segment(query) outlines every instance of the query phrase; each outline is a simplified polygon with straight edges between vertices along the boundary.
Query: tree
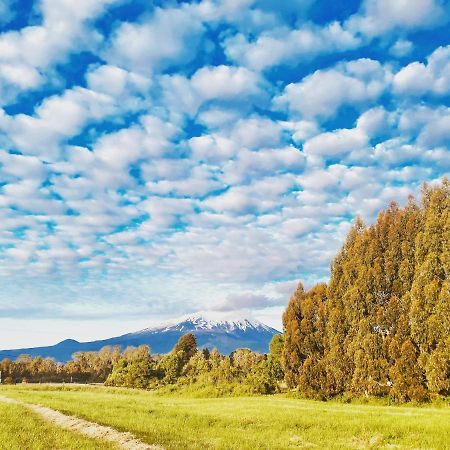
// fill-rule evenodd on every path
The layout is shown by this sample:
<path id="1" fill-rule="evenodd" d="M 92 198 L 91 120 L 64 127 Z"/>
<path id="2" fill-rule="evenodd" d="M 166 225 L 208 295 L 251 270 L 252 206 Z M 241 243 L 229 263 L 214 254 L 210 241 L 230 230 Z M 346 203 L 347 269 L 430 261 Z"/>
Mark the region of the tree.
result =
<path id="1" fill-rule="evenodd" d="M 399 401 L 426 399 L 429 393 L 448 394 L 450 387 L 449 355 L 450 317 L 450 181 L 445 179 L 439 184 L 424 187 L 420 204 L 411 196 L 403 208 L 394 203 L 379 213 L 375 223 L 367 228 L 358 217 L 332 264 L 329 285 L 317 285 L 305 293 L 301 284 L 290 300 L 283 317 L 285 341 L 282 354 L 282 360 L 288 385 L 309 395 L 327 397 L 347 392 L 357 395 L 391 395 Z"/>
<path id="2" fill-rule="evenodd" d="M 187 363 L 191 357 L 195 355 L 198 351 L 197 344 L 195 336 L 191 333 L 187 333 L 181 337 L 177 343 L 172 351 L 174 353 L 183 352 L 183 365 Z"/>
<path id="3" fill-rule="evenodd" d="M 285 339 L 283 334 L 275 334 L 272 338 L 270 343 L 269 346 L 270 355 L 272 355 L 274 359 L 278 360 L 281 363 Z"/>
<path id="4" fill-rule="evenodd" d="M 108 377 L 105 384 L 112 386 L 119 386 L 139 388 L 147 388 L 151 379 L 157 377 L 156 363 L 152 360 L 149 347 L 146 345 L 142 345 L 136 348 L 130 347 L 126 349 L 122 356 L 114 365 L 112 372 Z"/>
<path id="5" fill-rule="evenodd" d="M 246 374 L 251 371 L 254 367 L 260 363 L 263 358 L 263 355 L 253 352 L 248 349 L 238 349 L 231 353 L 230 358 L 232 365 L 242 373 Z"/>
<path id="6" fill-rule="evenodd" d="M 418 352 L 412 341 L 409 339 L 402 344 L 394 363 L 390 370 L 390 374 L 392 381 L 392 386 L 390 393 L 393 397 L 400 401 L 413 400 L 422 400 L 426 399 L 427 395 L 424 385 L 424 380 L 423 373 L 417 362 Z"/>
<path id="7" fill-rule="evenodd" d="M 308 358 L 312 358 L 317 361 L 321 360 L 324 354 L 324 340 L 327 316 L 326 313 L 327 285 L 320 283 L 312 288 L 306 293 L 300 283 L 290 301 L 283 317 L 284 329 L 284 343 L 282 353 L 282 363 L 286 381 L 289 387 L 297 387 L 301 390 L 309 390 L 309 387 L 305 384 L 309 378 L 302 377 L 303 364 Z"/>
<path id="8" fill-rule="evenodd" d="M 301 335 L 300 324 L 303 317 L 301 310 L 301 302 L 305 294 L 303 285 L 299 283 L 296 290 L 290 299 L 287 307 L 283 315 L 283 328 L 285 340 L 282 355 L 282 364 L 288 386 L 292 388 L 297 386 L 298 378 L 301 366 L 305 358 L 301 351 Z"/>
<path id="9" fill-rule="evenodd" d="M 195 355 L 191 357 L 187 364 L 183 367 L 183 375 L 188 376 L 192 381 L 196 381 L 196 378 L 201 375 L 205 374 L 210 371 L 209 356 L 208 352 L 208 359 L 205 355 L 205 352 L 199 350 Z"/>
<path id="10" fill-rule="evenodd" d="M 253 392 L 263 394 L 271 394 L 279 391 L 279 382 L 283 377 L 283 372 L 278 361 L 275 360 L 273 356 L 269 355 L 268 357 L 264 358 L 255 366 L 252 369 L 247 375 L 247 379 L 253 389 Z"/>
<path id="11" fill-rule="evenodd" d="M 186 359 L 186 353 L 182 350 L 175 352 L 175 348 L 172 352 L 164 356 L 159 362 L 158 367 L 159 376 L 164 383 L 171 384 L 175 383 L 181 375 Z"/>
<path id="12" fill-rule="evenodd" d="M 431 354 L 427 361 L 425 369 L 426 371 L 427 385 L 431 392 L 444 395 L 450 395 L 450 336 L 445 341 L 441 341 L 436 348 Z"/>
<path id="13" fill-rule="evenodd" d="M 450 296 L 449 292 L 450 256 L 450 181 L 446 179 L 439 185 L 434 187 L 424 186 L 423 191 L 423 224 L 415 240 L 415 258 L 416 264 L 414 280 L 411 291 L 411 313 L 410 317 L 412 337 L 419 346 L 421 353 L 419 361 L 424 368 L 429 355 L 435 350 L 442 339 L 450 334 Z"/>
<path id="14" fill-rule="evenodd" d="M 125 359 L 121 359 L 114 367 L 113 371 L 108 377 L 105 384 L 111 386 L 119 386 L 136 388 L 140 388 L 142 389 L 148 387 L 150 381 L 155 375 L 155 368 L 151 361 L 147 360 L 142 360 L 126 361 Z"/>

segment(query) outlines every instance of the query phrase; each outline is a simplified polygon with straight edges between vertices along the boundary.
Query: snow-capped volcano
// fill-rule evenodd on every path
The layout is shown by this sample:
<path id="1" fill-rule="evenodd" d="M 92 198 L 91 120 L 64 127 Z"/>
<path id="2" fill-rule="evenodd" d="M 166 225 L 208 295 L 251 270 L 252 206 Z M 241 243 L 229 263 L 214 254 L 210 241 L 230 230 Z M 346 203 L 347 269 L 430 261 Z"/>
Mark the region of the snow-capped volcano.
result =
<path id="1" fill-rule="evenodd" d="M 0 351 L 0 359 L 7 358 L 15 359 L 18 355 L 26 353 L 33 356 L 52 357 L 59 361 L 68 361 L 74 352 L 81 351 L 97 351 L 104 346 L 111 346 L 118 345 L 122 348 L 129 346 L 136 346 L 144 344 L 149 345 L 152 353 L 166 353 L 171 350 L 182 335 L 190 332 L 195 334 L 199 348 L 217 348 L 220 352 L 227 354 L 238 348 L 248 348 L 254 351 L 262 352 L 268 352 L 270 340 L 278 331 L 254 319 L 233 317 L 228 314 L 213 314 L 204 312 L 190 315 L 153 327 L 148 328 L 135 332 L 107 339 L 89 342 L 80 342 L 70 339 L 61 342 L 53 346 Z"/>
<path id="2" fill-rule="evenodd" d="M 142 330 L 142 332 L 161 331 L 176 331 L 174 330 L 190 332 L 194 331 L 215 330 L 220 329 L 232 332 L 239 330 L 260 330 L 271 331 L 273 329 L 257 320 L 248 318 L 232 316 L 230 314 L 202 312 L 184 316 L 177 319 L 166 322 L 160 325 Z"/>

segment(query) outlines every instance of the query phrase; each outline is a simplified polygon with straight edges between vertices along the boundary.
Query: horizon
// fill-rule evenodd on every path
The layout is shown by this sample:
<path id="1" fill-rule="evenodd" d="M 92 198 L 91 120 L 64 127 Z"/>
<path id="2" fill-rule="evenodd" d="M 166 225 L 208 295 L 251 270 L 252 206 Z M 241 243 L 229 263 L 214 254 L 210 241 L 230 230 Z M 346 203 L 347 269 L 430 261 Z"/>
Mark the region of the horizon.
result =
<path id="1" fill-rule="evenodd" d="M 233 322 L 246 320 L 268 326 L 280 333 L 283 326 L 271 325 L 254 318 L 251 314 L 215 312 L 207 311 L 198 311 L 193 313 L 180 316 L 175 318 L 157 321 L 150 326 L 141 321 L 138 323 L 143 323 L 142 328 L 136 329 L 129 329 L 126 327 L 135 325 L 137 322 L 130 322 L 130 324 L 122 324 L 116 334 L 112 335 L 106 335 L 109 331 L 109 326 L 107 330 L 102 330 L 92 338 L 77 339 L 72 336 L 67 336 L 61 339 L 58 337 L 56 341 L 46 336 L 44 341 L 29 346 L 24 339 L 23 345 L 12 347 L 7 346 L 0 348 L 0 350 L 12 350 L 51 346 L 67 341 L 73 340 L 78 342 L 83 343 L 117 337 L 130 333 L 138 333 L 142 331 L 163 329 L 161 328 L 171 326 L 193 318 L 203 318 L 209 322 L 221 322 L 219 321 Z M 57 336 L 60 336 L 59 331 Z M 281 317 L 279 322 L 281 323 Z"/>
<path id="2" fill-rule="evenodd" d="M 282 313 L 299 280 L 308 287 L 328 279 L 331 262 L 357 215 L 370 225 L 391 200 L 403 205 L 411 193 L 419 199 L 421 186 L 450 176 L 450 8 L 447 0 L 422 0 L 405 5 L 381 0 L 352 0 L 338 6 L 332 1 L 294 0 L 283 5 L 273 0 L 214 0 L 154 2 L 123 0 L 81 0 L 75 3 L 49 0 L 0 0 L 0 283 L 0 349 L 51 345 L 64 340 L 91 341 L 144 329 L 173 318 L 205 311 L 211 314 L 249 315 L 280 331 Z"/>

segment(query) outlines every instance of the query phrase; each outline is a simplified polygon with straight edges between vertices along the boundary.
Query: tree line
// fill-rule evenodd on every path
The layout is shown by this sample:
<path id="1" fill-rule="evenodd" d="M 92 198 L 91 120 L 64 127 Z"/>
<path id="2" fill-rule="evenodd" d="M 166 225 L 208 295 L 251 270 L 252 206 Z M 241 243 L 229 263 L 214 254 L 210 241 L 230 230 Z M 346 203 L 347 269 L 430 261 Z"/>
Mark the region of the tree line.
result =
<path id="1" fill-rule="evenodd" d="M 28 355 L 21 355 L 14 361 L 6 359 L 0 362 L 0 368 L 3 378 L 3 383 L 10 384 L 23 382 L 38 383 L 58 382 L 75 383 L 103 383 L 109 386 L 155 389 L 165 387 L 187 388 L 212 394 L 260 393 L 265 394 L 278 392 L 283 378 L 283 371 L 281 367 L 281 356 L 283 345 L 282 335 L 276 335 L 272 340 L 269 354 L 260 354 L 244 348 L 236 350 L 229 355 L 220 354 L 217 349 L 198 349 L 195 337 L 191 332 L 181 337 L 170 353 L 163 355 L 152 355 L 149 346 L 129 347 L 122 352 L 118 346 L 113 347 L 107 346 L 98 351 L 82 352 L 74 353 L 72 359 L 65 364 L 56 362 L 50 358 L 32 357 Z"/>
<path id="2" fill-rule="evenodd" d="M 301 282 L 291 298 L 283 316 L 285 343 L 282 354 L 282 362 L 288 386 L 312 397 L 328 398 L 345 393 L 351 395 L 390 396 L 399 401 L 412 400 L 424 400 L 434 395 L 450 395 L 450 181 L 446 179 L 434 186 L 424 185 L 420 203 L 412 197 L 402 209 L 395 202 L 379 214 L 376 223 L 366 227 L 360 219 L 356 220 L 342 248 L 332 263 L 329 284 L 319 283 L 306 292 Z"/>
<path id="3" fill-rule="evenodd" d="M 217 349 L 198 349 L 195 336 L 191 333 L 182 336 L 171 352 L 162 356 L 152 356 L 147 346 L 141 346 L 141 356 L 134 360 L 121 359 L 115 366 L 106 381 L 106 385 L 156 389 L 166 386 L 184 388 L 218 394 L 233 393 L 259 393 L 266 394 L 279 392 L 279 385 L 283 378 L 283 373 L 281 365 L 281 356 L 283 341 L 282 335 L 274 336 L 270 345 L 270 354 L 260 354 L 247 349 L 237 349 L 228 356 L 219 353 Z"/>
<path id="4" fill-rule="evenodd" d="M 26 354 L 21 355 L 13 361 L 7 358 L 0 361 L 0 370 L 2 374 L 2 382 L 5 384 L 12 384 L 24 382 L 37 383 L 61 382 L 86 383 L 100 383 L 104 382 L 117 362 L 124 357 L 131 358 L 137 353 L 137 349 L 129 348 L 122 352 L 119 347 L 111 347 L 107 346 L 96 352 L 78 352 L 74 353 L 71 360 L 66 363 L 58 363 L 53 358 L 32 357 Z"/>

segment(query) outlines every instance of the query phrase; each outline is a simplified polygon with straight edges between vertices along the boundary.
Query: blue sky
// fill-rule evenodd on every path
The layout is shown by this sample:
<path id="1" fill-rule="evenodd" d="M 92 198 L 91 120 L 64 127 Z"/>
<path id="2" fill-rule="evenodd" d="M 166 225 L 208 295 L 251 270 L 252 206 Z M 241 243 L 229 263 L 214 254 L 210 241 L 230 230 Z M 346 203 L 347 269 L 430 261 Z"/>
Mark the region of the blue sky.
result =
<path id="1" fill-rule="evenodd" d="M 409 193 L 417 194 L 423 181 L 433 182 L 450 173 L 450 66 L 449 1 L 441 0 L 286 1 L 266 0 L 136 1 L 115 0 L 0 0 L 0 311 L 1 347 L 47 343 L 68 336 L 85 339 L 116 334 L 197 310 L 250 314 L 279 327 L 281 311 L 299 278 L 308 285 L 328 277 L 330 263 L 357 213 L 372 223 L 378 210 L 394 199 L 403 204 Z"/>

